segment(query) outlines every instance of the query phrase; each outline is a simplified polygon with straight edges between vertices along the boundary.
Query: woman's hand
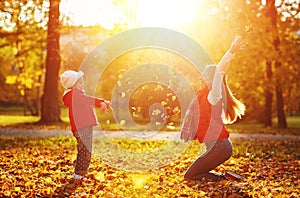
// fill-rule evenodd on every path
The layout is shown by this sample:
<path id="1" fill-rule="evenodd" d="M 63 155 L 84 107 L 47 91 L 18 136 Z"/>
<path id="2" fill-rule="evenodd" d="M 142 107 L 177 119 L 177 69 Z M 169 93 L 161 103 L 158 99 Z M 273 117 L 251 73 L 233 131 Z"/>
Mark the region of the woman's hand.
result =
<path id="1" fill-rule="evenodd" d="M 237 36 L 232 43 L 229 50 L 231 54 L 232 53 L 233 54 L 241 50 L 244 50 L 247 44 L 244 40 L 245 39 L 241 36 Z"/>

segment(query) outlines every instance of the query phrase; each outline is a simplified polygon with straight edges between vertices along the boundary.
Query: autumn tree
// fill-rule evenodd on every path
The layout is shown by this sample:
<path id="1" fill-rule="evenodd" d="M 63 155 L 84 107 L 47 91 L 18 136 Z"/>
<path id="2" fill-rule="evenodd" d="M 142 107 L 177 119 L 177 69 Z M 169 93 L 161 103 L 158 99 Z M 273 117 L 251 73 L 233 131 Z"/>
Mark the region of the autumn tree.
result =
<path id="1" fill-rule="evenodd" d="M 286 40 L 290 37 L 287 31 L 286 24 L 285 22 L 290 22 L 287 27 L 292 30 L 297 31 L 293 24 L 294 20 L 288 18 L 296 18 L 300 10 L 299 3 L 297 6 L 297 1 L 291 2 L 281 1 L 277 9 L 275 0 L 267 0 L 266 3 L 267 10 L 267 15 L 270 19 L 272 32 L 274 32 L 274 37 L 273 35 L 272 41 L 275 51 L 275 56 L 273 60 L 268 66 L 270 71 L 272 69 L 271 65 L 273 62 L 273 68 L 275 75 L 274 74 L 275 82 L 275 94 L 276 96 L 278 127 L 282 128 L 286 128 L 287 126 L 286 118 L 284 110 L 284 102 L 283 91 L 285 82 L 281 79 L 282 77 L 283 66 L 285 65 L 286 60 L 281 58 L 283 55 L 285 59 L 286 58 L 282 52 L 281 46 L 283 45 L 284 40 Z M 299 22 L 299 15 L 298 17 L 298 24 Z M 282 11 L 280 13 L 278 9 Z M 273 72 L 271 71 L 270 74 Z"/>
<path id="2" fill-rule="evenodd" d="M 256 12 L 255 18 L 250 17 L 253 25 L 260 34 L 255 40 L 259 40 L 260 45 L 256 45 L 256 50 L 261 51 L 261 54 L 257 54 L 259 58 L 263 53 L 263 59 L 261 60 L 262 66 L 261 71 L 265 72 L 263 79 L 263 86 L 265 97 L 265 117 L 264 122 L 265 126 L 272 126 L 273 111 L 277 113 L 278 127 L 286 129 L 287 125 L 285 113 L 287 106 L 289 100 L 296 100 L 287 97 L 287 90 L 291 90 L 295 83 L 295 78 L 291 80 L 290 76 L 298 69 L 294 69 L 295 62 L 299 61 L 299 56 L 297 55 L 297 36 L 296 32 L 299 28 L 299 6 L 296 1 L 287 1 L 275 2 L 275 0 L 269 0 L 265 3 L 258 1 L 252 1 L 259 6 Z M 276 103 L 276 111 L 273 110 L 273 102 L 274 98 Z M 256 21 L 257 17 L 261 19 L 260 21 Z M 295 61 L 290 61 L 292 59 Z"/>
<path id="3" fill-rule="evenodd" d="M 215 60 L 215 63 L 219 61 L 228 46 L 235 35 L 242 34 L 248 43 L 246 50 L 238 54 L 233 60 L 227 75 L 229 76 L 229 83 L 234 93 L 244 101 L 247 107 L 247 112 L 245 118 L 258 120 L 268 126 L 272 126 L 272 119 L 277 115 L 279 127 L 285 127 L 284 121 L 286 112 L 292 113 L 299 111 L 299 93 L 296 89 L 299 84 L 297 75 L 299 75 L 299 42 L 299 5 L 294 1 L 280 1 L 273 2 L 273 14 L 276 20 L 276 26 L 272 25 L 270 14 L 270 4 L 259 0 L 237 2 L 233 1 L 207 2 L 205 6 L 198 9 L 205 17 L 197 19 L 190 29 L 201 44 L 205 47 Z M 278 41 L 274 42 L 276 37 Z"/>
<path id="4" fill-rule="evenodd" d="M 1 37 L 0 41 L 1 67 L 0 72 L 5 78 L 3 88 L 6 94 L 3 98 L 13 103 L 24 103 L 24 115 L 28 109 L 31 115 L 38 115 L 39 111 L 39 98 L 42 78 L 44 44 L 45 29 L 43 29 L 43 20 L 42 16 L 47 12 L 45 5 L 42 0 L 24 1 L 23 0 L 18 2 L 4 1 L 0 2 L 2 24 L 0 30 Z M 38 13 L 40 17 L 36 17 Z M 19 95 L 21 97 L 15 97 Z"/>
<path id="5" fill-rule="evenodd" d="M 42 107 L 41 112 L 41 118 L 40 122 L 46 123 L 57 122 L 61 121 L 60 116 L 60 108 L 58 102 L 59 102 L 58 89 L 58 77 L 60 66 L 61 59 L 60 56 L 60 49 L 59 45 L 60 33 L 60 24 L 59 20 L 60 12 L 59 10 L 60 0 L 50 0 L 49 16 L 48 23 L 47 51 L 46 62 L 46 68 L 44 89 L 44 93 L 41 100 Z"/>

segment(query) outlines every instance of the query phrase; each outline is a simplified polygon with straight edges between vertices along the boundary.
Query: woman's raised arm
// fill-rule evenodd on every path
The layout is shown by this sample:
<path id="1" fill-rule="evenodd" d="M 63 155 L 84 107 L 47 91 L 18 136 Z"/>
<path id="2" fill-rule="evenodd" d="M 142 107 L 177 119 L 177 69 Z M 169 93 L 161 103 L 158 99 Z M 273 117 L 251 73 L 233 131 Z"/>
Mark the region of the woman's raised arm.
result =
<path id="1" fill-rule="evenodd" d="M 215 72 L 211 90 L 210 91 L 208 97 L 208 101 L 213 105 L 217 104 L 221 99 L 222 97 L 222 84 L 224 75 L 226 74 L 230 63 L 235 53 L 244 48 L 246 44 L 242 36 L 237 36 L 232 43 L 229 49 L 224 55 L 221 60 L 218 64 Z"/>

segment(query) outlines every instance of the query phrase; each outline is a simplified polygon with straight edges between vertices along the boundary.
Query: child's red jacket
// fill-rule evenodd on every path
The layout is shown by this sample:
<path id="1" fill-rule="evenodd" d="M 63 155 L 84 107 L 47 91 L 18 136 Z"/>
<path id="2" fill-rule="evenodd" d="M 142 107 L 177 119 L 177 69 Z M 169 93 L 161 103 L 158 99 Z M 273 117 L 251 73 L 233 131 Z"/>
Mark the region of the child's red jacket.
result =
<path id="1" fill-rule="evenodd" d="M 101 107 L 101 102 L 105 102 L 104 101 L 103 99 L 90 96 L 86 95 L 84 91 L 82 90 L 72 89 L 70 90 L 65 92 L 62 98 L 63 104 L 67 107 L 69 108 L 69 116 L 71 128 L 71 131 L 74 132 L 84 127 L 98 125 L 98 123 L 96 115 L 93 109 L 95 107 Z"/>

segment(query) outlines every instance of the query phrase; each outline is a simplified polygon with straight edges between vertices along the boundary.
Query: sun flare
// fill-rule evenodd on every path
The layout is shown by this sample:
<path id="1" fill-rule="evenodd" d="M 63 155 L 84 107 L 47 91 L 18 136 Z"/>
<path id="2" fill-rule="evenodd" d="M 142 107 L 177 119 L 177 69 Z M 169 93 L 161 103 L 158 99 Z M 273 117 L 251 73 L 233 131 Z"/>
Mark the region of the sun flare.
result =
<path id="1" fill-rule="evenodd" d="M 190 22 L 194 19 L 198 3 L 199 5 L 199 0 L 128 0 L 114 5 L 113 0 L 85 0 L 84 2 L 80 0 L 62 0 L 61 5 L 61 11 L 64 15 L 68 16 L 75 25 L 80 25 L 89 26 L 98 24 L 108 29 L 113 28 L 116 23 L 125 22 L 130 28 L 135 27 L 157 26 L 162 27 L 177 27 Z"/>
<path id="2" fill-rule="evenodd" d="M 172 27 L 176 27 L 192 21 L 194 19 L 197 5 L 199 1 L 195 0 L 175 0 L 177 1 L 171 0 L 142 0 L 137 7 L 137 21 L 140 22 L 141 26 L 155 26 Z"/>

